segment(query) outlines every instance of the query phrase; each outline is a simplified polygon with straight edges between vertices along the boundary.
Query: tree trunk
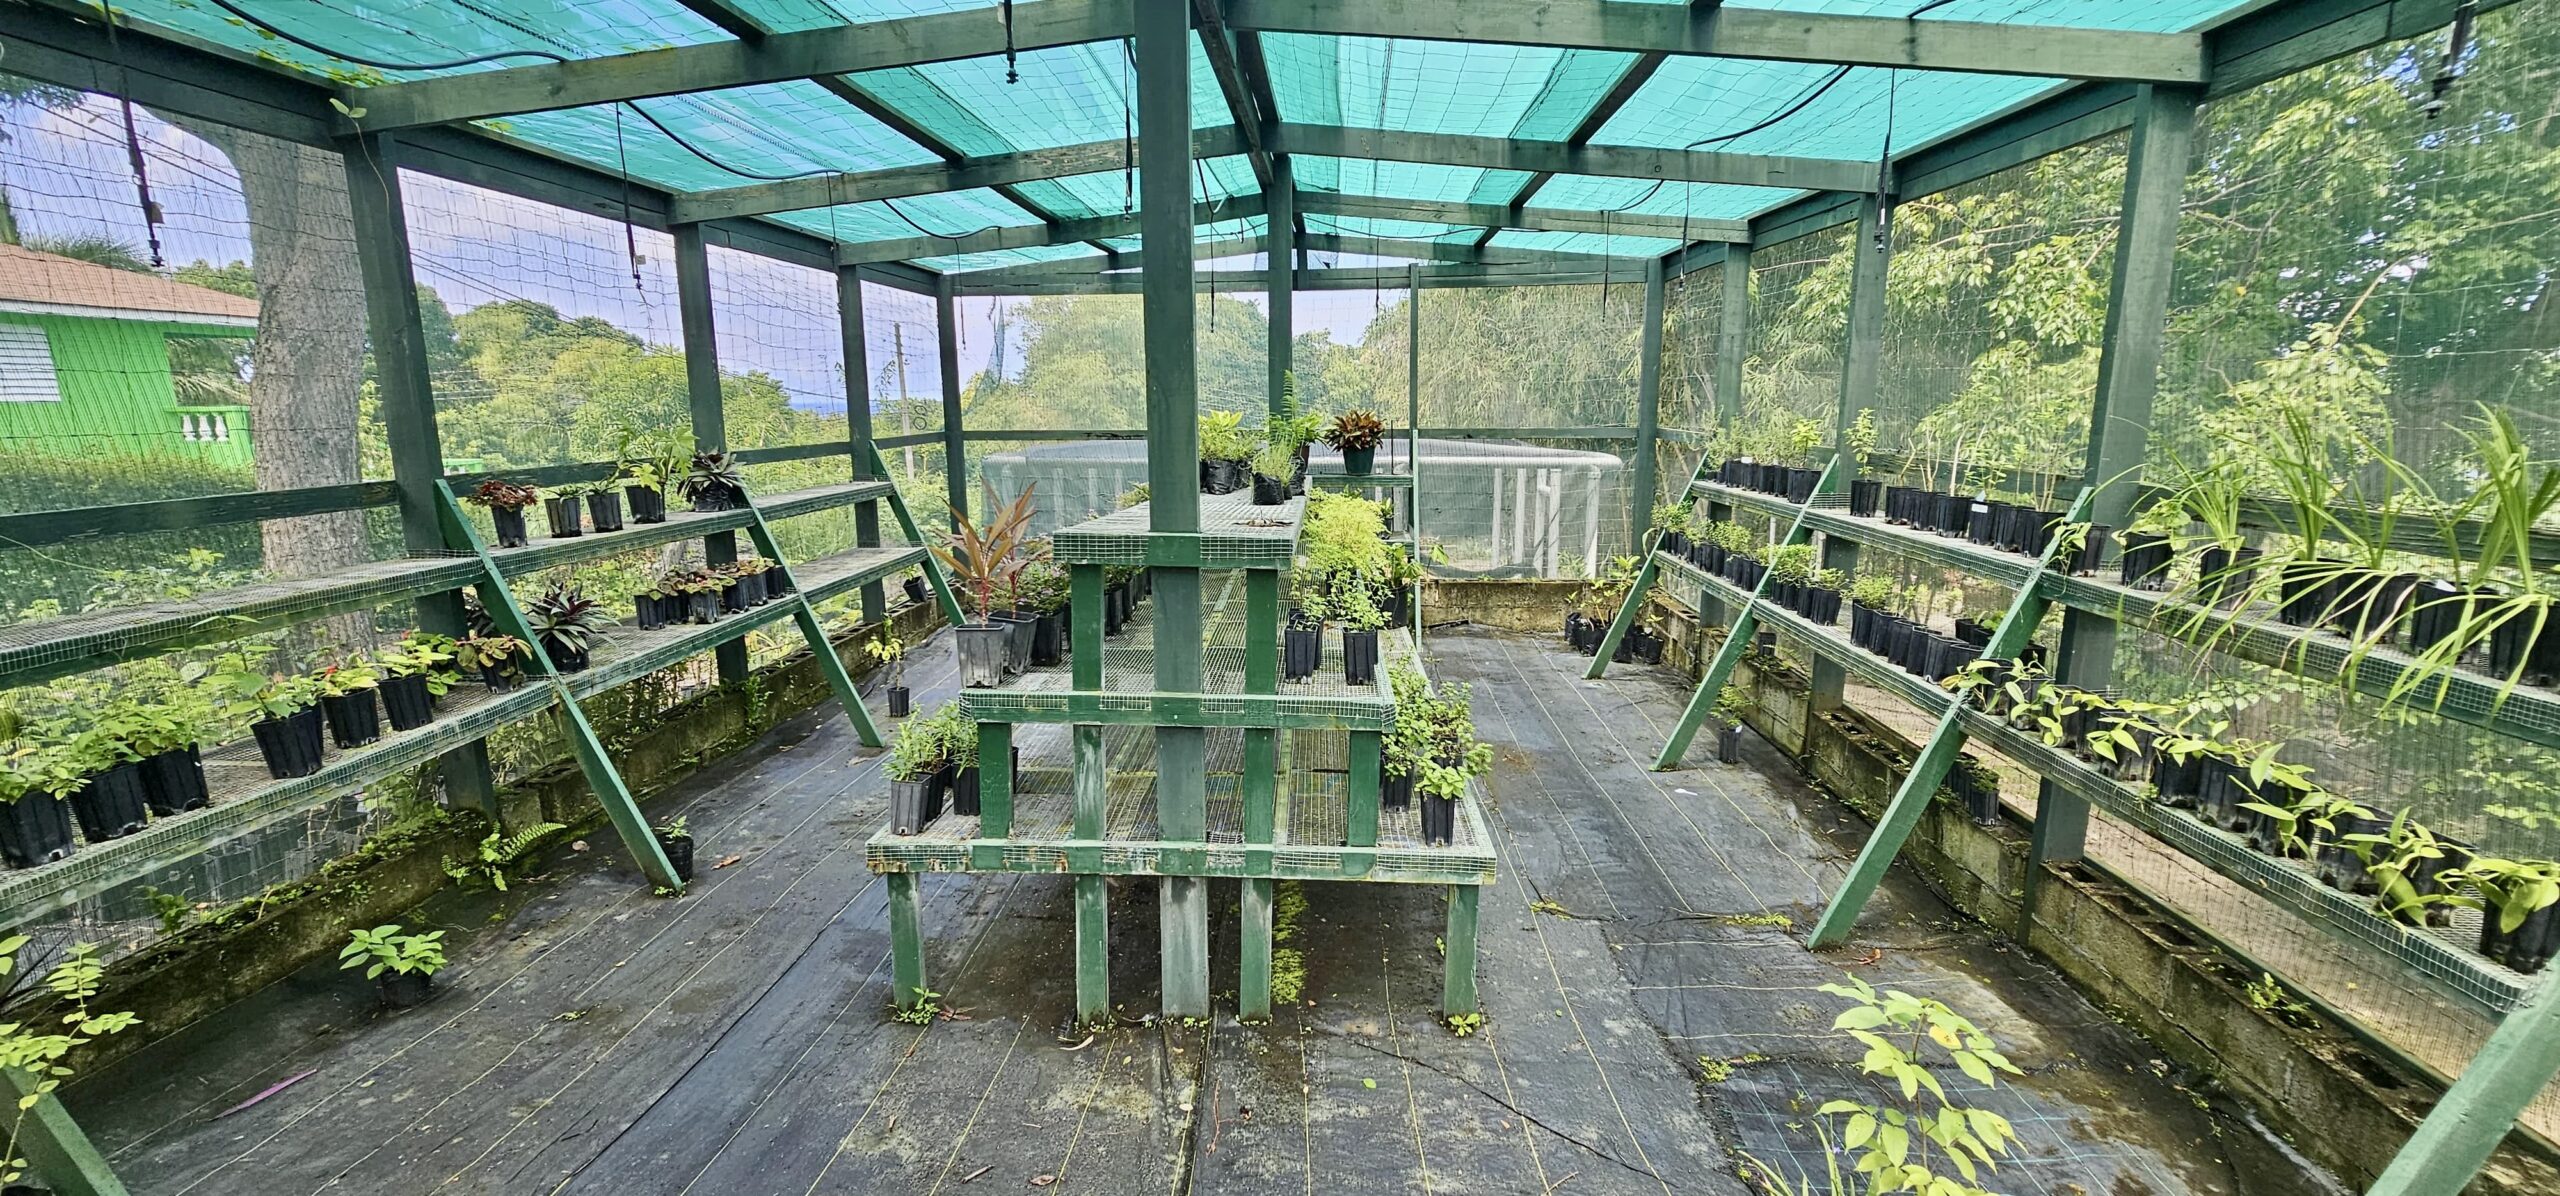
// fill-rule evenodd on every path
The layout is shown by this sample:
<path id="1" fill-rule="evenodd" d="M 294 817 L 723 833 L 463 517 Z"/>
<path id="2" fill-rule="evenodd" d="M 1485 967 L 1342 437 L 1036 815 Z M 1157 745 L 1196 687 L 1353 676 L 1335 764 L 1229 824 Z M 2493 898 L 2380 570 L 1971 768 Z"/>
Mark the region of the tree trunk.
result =
<path id="1" fill-rule="evenodd" d="M 226 153 L 242 182 L 260 310 L 248 389 L 256 485 L 264 491 L 361 481 L 359 422 L 365 355 L 365 299 L 342 157 L 333 151 L 293 143 L 232 127 L 162 114 Z M 263 565 L 272 577 L 308 576 L 368 560 L 365 517 L 361 510 L 262 522 Z M 357 613 L 328 621 L 328 636 L 346 647 L 366 647 L 374 640 L 370 617 Z"/>

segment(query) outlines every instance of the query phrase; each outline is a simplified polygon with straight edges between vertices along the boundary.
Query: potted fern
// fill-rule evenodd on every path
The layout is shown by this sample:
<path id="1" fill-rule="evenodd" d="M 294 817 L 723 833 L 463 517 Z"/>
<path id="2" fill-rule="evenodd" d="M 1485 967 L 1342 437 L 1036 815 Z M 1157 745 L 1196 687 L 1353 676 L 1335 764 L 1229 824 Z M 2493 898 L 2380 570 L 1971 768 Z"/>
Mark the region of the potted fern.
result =
<path id="1" fill-rule="evenodd" d="M 1375 453 L 1385 434 L 1384 420 L 1374 411 L 1366 408 L 1354 408 L 1336 415 L 1323 434 L 1323 441 L 1341 453 L 1344 474 L 1357 476 L 1367 475 L 1373 472 Z"/>
<path id="2" fill-rule="evenodd" d="M 521 548 L 530 543 L 525 509 L 542 499 L 537 487 L 491 478 L 483 481 L 465 498 L 466 502 L 488 509 L 491 516 L 499 548 Z"/>
<path id="3" fill-rule="evenodd" d="M 367 979 L 375 980 L 382 1004 L 395 1009 L 413 1008 L 432 997 L 434 975 L 444 969 L 446 961 L 441 941 L 443 931 L 405 934 L 400 924 L 387 924 L 373 928 L 354 930 L 340 957 L 342 970 L 364 968 Z"/>
<path id="4" fill-rule="evenodd" d="M 1199 421 L 1199 448 L 1202 492 L 1214 495 L 1231 493 L 1250 484 L 1249 464 L 1255 451 L 1253 439 L 1243 428 L 1241 412 L 1210 411 L 1201 413 Z"/>
<path id="5" fill-rule="evenodd" d="M 957 507 L 951 508 L 956 530 L 929 550 L 962 587 L 976 620 L 954 628 L 962 685 L 983 688 L 1001 685 L 1008 670 L 1012 629 L 995 618 L 997 593 L 1010 590 L 1021 563 L 1016 556 L 1033 512 L 1032 499 L 1034 488 L 1028 485 L 1012 503 L 999 503 L 992 486 L 982 481 L 988 518 L 982 526 Z"/>

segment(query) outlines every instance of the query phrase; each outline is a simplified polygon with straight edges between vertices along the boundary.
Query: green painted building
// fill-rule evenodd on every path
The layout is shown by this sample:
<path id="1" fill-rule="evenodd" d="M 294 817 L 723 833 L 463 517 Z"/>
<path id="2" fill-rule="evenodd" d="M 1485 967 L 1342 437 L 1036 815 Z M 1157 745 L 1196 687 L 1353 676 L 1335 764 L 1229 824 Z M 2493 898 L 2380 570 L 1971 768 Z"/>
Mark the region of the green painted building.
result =
<path id="1" fill-rule="evenodd" d="M 257 301 L 152 275 L 123 270 L 0 243 L 0 450 L 62 454 L 182 454 L 213 463 L 246 466 L 253 454 L 248 407 L 180 403 L 171 356 L 171 338 L 246 338 L 257 330 Z"/>

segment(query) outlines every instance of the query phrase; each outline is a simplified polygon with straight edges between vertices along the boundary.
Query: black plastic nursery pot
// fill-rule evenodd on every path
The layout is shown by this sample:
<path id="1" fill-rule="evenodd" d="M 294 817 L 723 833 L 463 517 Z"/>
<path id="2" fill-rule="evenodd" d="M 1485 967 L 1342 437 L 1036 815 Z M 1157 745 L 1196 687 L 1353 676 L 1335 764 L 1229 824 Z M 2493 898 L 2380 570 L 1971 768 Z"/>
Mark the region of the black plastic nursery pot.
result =
<path id="1" fill-rule="evenodd" d="M 1943 536 L 1965 536 L 1969 534 L 1973 504 L 1960 495 L 1935 495 L 1934 500 L 1935 509 L 1931 529 Z"/>
<path id="2" fill-rule="evenodd" d="M 0 803 L 0 853 L 11 867 L 35 867 L 66 859 L 75 851 L 72 817 L 67 803 L 48 793 L 28 791 L 13 802 Z"/>
<path id="3" fill-rule="evenodd" d="M 2531 974 L 2539 973 L 2560 950 L 2560 906 L 2546 906 L 2526 915 L 2513 932 L 2500 932 L 2500 916 L 2494 909 L 2484 912 L 2480 949 L 2482 954 L 2502 961 L 2517 972 Z"/>
<path id="4" fill-rule="evenodd" d="M 623 530 L 624 522 L 623 496 L 619 493 L 608 490 L 590 492 L 586 497 L 588 519 L 594 530 L 600 533 Z"/>
<path id="5" fill-rule="evenodd" d="M 1682 556 L 1685 552 L 1688 541 L 1685 534 L 1677 530 L 1664 529 L 1656 531 L 1654 541 L 1654 549 Z"/>
<path id="6" fill-rule="evenodd" d="M 422 1005 L 432 998 L 434 991 L 432 975 L 421 972 L 402 972 L 386 970 L 377 979 L 377 991 L 382 1005 L 392 1009 L 407 1009 Z"/>
<path id="7" fill-rule="evenodd" d="M 913 780 L 891 780 L 890 788 L 891 833 L 906 836 L 918 834 L 942 813 L 944 781 L 942 772 Z"/>
<path id="8" fill-rule="evenodd" d="M 2163 803 L 2174 808 L 2193 808 L 2197 802 L 2202 782 L 2202 760 L 2192 754 L 2183 758 L 2162 755 L 2155 758 L 2152 765 L 2151 780 L 2157 794 Z"/>
<path id="9" fill-rule="evenodd" d="M 1633 643 L 1632 654 L 1637 662 L 1649 665 L 1657 665 L 1661 663 L 1665 646 L 1665 638 L 1640 626 L 1630 628 L 1627 638 Z"/>
<path id="10" fill-rule="evenodd" d="M 1979 546 L 1999 547 L 1999 534 L 2007 504 L 1978 500 L 1970 505 L 1966 532 L 1968 541 Z"/>
<path id="11" fill-rule="evenodd" d="M 1346 628 L 1343 633 L 1343 655 L 1345 684 L 1356 686 L 1374 685 L 1376 680 L 1376 667 L 1379 653 L 1378 632 L 1374 630 L 1355 630 Z"/>
<path id="12" fill-rule="evenodd" d="M 2278 617 L 2286 625 L 2299 627 L 2313 625 L 2323 621 L 2336 594 L 2336 576 L 2342 567 L 2338 562 L 2321 559 L 2287 561 L 2280 569 L 2278 580 Z"/>
<path id="13" fill-rule="evenodd" d="M 1410 589 L 1398 585 L 1391 591 L 1385 604 L 1389 629 L 1402 629 L 1411 626 L 1413 614 L 1413 595 Z"/>
<path id="14" fill-rule="evenodd" d="M 1996 775 L 1982 770 L 1968 762 L 1961 762 L 1948 774 L 1951 785 L 1966 809 L 1969 819 L 1979 826 L 1997 826 L 2002 820 L 2001 793 Z"/>
<path id="15" fill-rule="evenodd" d="M 1447 846 L 1453 842 L 1456 804 L 1454 800 L 1425 795 L 1421 799 L 1421 815 L 1423 838 L 1426 846 Z"/>
<path id="16" fill-rule="evenodd" d="M 2560 655 L 2560 610 L 2554 610 L 2536 626 L 2535 613 L 2527 609 L 2508 618 L 2492 630 L 2489 646 L 2489 672 L 2499 678 L 2519 675 L 2525 684 L 2548 685 L 2553 681 L 2554 658 Z"/>
<path id="17" fill-rule="evenodd" d="M 2245 597 L 2252 587 L 2252 578 L 2263 555 L 2262 550 L 2251 548 L 2232 549 L 2215 547 L 2204 549 L 2200 559 L 2199 585 L 2202 599 L 2209 605 L 2220 605 L 2232 598 Z"/>
<path id="18" fill-rule="evenodd" d="M 2391 817 L 2377 810 L 2374 816 L 2349 815 L 2336 818 L 2331 829 L 2313 834 L 2315 873 L 2324 884 L 2346 892 L 2369 895 L 2378 891 L 2379 885 L 2361 858 L 2344 840 L 2353 835 L 2380 835 L 2388 832 Z"/>
<path id="19" fill-rule="evenodd" d="M 332 741 L 341 749 L 349 749 L 369 744 L 379 739 L 382 730 L 379 710 L 372 688 L 342 695 L 322 696 L 319 707 L 325 716 Z"/>
<path id="20" fill-rule="evenodd" d="M 2235 833 L 2245 830 L 2251 818 L 2250 812 L 2240 809 L 2242 803 L 2251 800 L 2246 784 L 2245 768 L 2237 762 L 2214 756 L 2201 757 L 2202 774 L 2198 789 L 2197 814 L 2200 819 L 2220 829 Z"/>
<path id="21" fill-rule="evenodd" d="M 716 621 L 722 612 L 719 593 L 706 589 L 688 593 L 684 597 L 684 614 L 687 621 L 696 624 L 708 624 Z"/>
<path id="22" fill-rule="evenodd" d="M 664 491 L 660 489 L 648 489 L 635 486 L 625 488 L 624 494 L 628 504 L 632 520 L 642 524 L 657 524 L 666 521 L 667 507 Z"/>
<path id="23" fill-rule="evenodd" d="M 1284 631 L 1283 673 L 1285 680 L 1298 681 L 1312 676 L 1319 669 L 1322 646 L 1322 625 L 1297 626 L 1293 624 Z"/>
<path id="24" fill-rule="evenodd" d="M 902 718 L 909 716 L 912 710 L 912 692 L 909 687 L 902 685 L 892 685 L 885 688 L 885 694 L 889 717 Z"/>
<path id="25" fill-rule="evenodd" d="M 1965 643 L 1980 647 L 1988 646 L 1992 629 L 1988 626 L 1968 618 L 1958 618 L 1953 621 L 1953 630 L 1956 638 Z"/>
<path id="26" fill-rule="evenodd" d="M 2124 546 L 2119 562 L 2119 575 L 2123 584 L 2145 590 L 2156 591 L 2168 588 L 2170 567 L 2173 559 L 2173 547 L 2166 536 L 2144 533 L 2128 533 L 2124 538 Z"/>
<path id="27" fill-rule="evenodd" d="M 1035 632 L 1036 618 L 1009 611 L 1000 611 L 989 614 L 988 618 L 1005 629 L 1005 672 L 1018 675 L 1030 666 L 1032 640 Z"/>
<path id="28" fill-rule="evenodd" d="M 732 580 L 721 587 L 717 594 L 719 610 L 722 614 L 731 614 L 742 613 L 749 608 L 743 582 L 738 580 Z"/>
<path id="29" fill-rule="evenodd" d="M 1031 653 L 1031 664 L 1036 667 L 1050 667 L 1062 664 L 1064 660 L 1065 621 L 1062 612 L 1052 611 L 1035 616 Z"/>
<path id="30" fill-rule="evenodd" d="M 527 516 L 522 508 L 491 507 L 490 511 L 499 548 L 522 548 L 529 543 Z"/>
<path id="31" fill-rule="evenodd" d="M 1367 475 L 1373 472 L 1375 458 L 1376 446 L 1366 448 L 1340 450 L 1344 473 L 1351 475 Z"/>
<path id="32" fill-rule="evenodd" d="M 154 814 L 166 816 L 209 805 L 209 793 L 198 747 L 190 746 L 160 753 L 141 761 L 149 807 Z"/>
<path id="33" fill-rule="evenodd" d="M 1725 764 L 1740 764 L 1742 759 L 1743 726 L 1739 722 L 1727 724 L 1718 730 L 1716 757 L 1719 762 Z"/>
<path id="34" fill-rule="evenodd" d="M 909 603 L 920 604 L 928 600 L 929 593 L 926 581 L 920 576 L 910 576 L 902 579 L 901 588 Z"/>
<path id="35" fill-rule="evenodd" d="M 562 643 L 546 640 L 543 646 L 557 672 L 565 674 L 582 672 L 589 668 L 592 662 L 591 650 L 582 648 L 574 649 Z"/>
<path id="36" fill-rule="evenodd" d="M 664 596 L 647 594 L 635 595 L 635 623 L 640 630 L 655 630 L 663 628 L 669 621 L 668 599 Z"/>
<path id="37" fill-rule="evenodd" d="M 697 513 L 716 513 L 736 509 L 740 504 L 743 494 L 734 487 L 723 484 L 706 486 L 690 502 L 691 509 Z"/>
<path id="38" fill-rule="evenodd" d="M 522 673 L 520 669 L 511 665 L 506 667 L 484 666 L 480 671 L 484 686 L 493 693 L 512 692 L 522 683 Z"/>
<path id="39" fill-rule="evenodd" d="M 1792 503 L 1801 504 L 1810 502 L 1821 477 L 1821 471 L 1812 469 L 1791 469 L 1787 480 L 1786 497 Z"/>
<path id="40" fill-rule="evenodd" d="M 126 761 L 93 775 L 72 795 L 71 805 L 86 839 L 92 843 L 106 842 L 141 830 L 148 822 L 148 803 L 143 771 L 138 762 Z"/>
<path id="41" fill-rule="evenodd" d="M 2355 594 L 2342 600 L 2343 609 L 2337 623 L 2340 631 L 2360 639 L 2371 637 L 2389 643 L 2408 614 L 2411 601 L 2422 578 L 2416 573 L 2384 574 L 2376 572 L 2369 575 L 2369 584 L 2360 584 Z"/>
<path id="42" fill-rule="evenodd" d="M 1011 630 L 999 622 L 963 624 L 954 630 L 961 682 L 964 687 L 989 688 L 1002 685 L 1006 672 Z"/>
<path id="43" fill-rule="evenodd" d="M 960 817 L 978 817 L 981 813 L 981 772 L 975 764 L 967 767 L 952 770 L 948 790 L 948 811 Z"/>
<path id="44" fill-rule="evenodd" d="M 1107 591 L 1103 598 L 1104 632 L 1106 636 L 1119 635 L 1125 622 L 1125 608 L 1120 594 L 1115 591 Z"/>
<path id="45" fill-rule="evenodd" d="M 752 609 L 764 605 L 768 599 L 764 578 L 766 574 L 758 573 L 740 575 L 736 584 L 740 603 L 744 608 Z"/>
<path id="46" fill-rule="evenodd" d="M 557 538 L 577 537 L 583 534 L 582 509 L 579 500 L 573 497 L 547 497 L 542 500 L 551 537 Z"/>
<path id="47" fill-rule="evenodd" d="M 1381 769 L 1380 807 L 1384 811 L 1403 811 L 1411 806 L 1414 793 L 1414 778 L 1409 774 L 1398 774 L 1389 769 Z"/>
<path id="48" fill-rule="evenodd" d="M 414 674 L 388 678 L 379 685 L 383 710 L 394 730 L 403 731 L 415 730 L 432 722 L 435 716 L 432 696 L 425 676 Z"/>
<path id="49" fill-rule="evenodd" d="M 1859 517 L 1872 517 L 1877 514 L 1883 488 L 1881 481 L 1863 479 L 1854 479 L 1849 482 L 1848 495 L 1848 508 L 1851 515 Z"/>
<path id="50" fill-rule="evenodd" d="M 693 880 L 695 865 L 695 844 L 690 834 L 675 836 L 656 834 L 656 839 L 676 878 L 682 882 L 689 883 Z"/>
<path id="51" fill-rule="evenodd" d="M 1273 506 L 1285 503 L 1290 496 L 1290 485 L 1287 479 L 1272 478 L 1256 473 L 1252 481 L 1252 504 L 1259 506 Z"/>
<path id="52" fill-rule="evenodd" d="M 2066 564 L 2068 571 L 2076 575 L 2085 576 L 2095 575 L 2101 568 L 2109 541 L 2110 531 L 2105 525 L 2092 523 L 2088 527 L 2081 544 Z"/>

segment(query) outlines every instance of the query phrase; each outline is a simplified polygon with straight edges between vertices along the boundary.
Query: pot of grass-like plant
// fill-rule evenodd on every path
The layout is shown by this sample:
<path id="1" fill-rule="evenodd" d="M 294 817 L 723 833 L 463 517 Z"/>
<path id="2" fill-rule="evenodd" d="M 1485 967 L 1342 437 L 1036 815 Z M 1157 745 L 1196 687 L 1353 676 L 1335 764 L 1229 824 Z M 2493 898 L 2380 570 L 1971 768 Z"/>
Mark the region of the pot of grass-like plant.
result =
<path id="1" fill-rule="evenodd" d="M 889 781 L 889 802 L 892 834 L 906 836 L 919 834 L 942 813 L 946 769 L 950 761 L 950 744 L 946 741 L 947 724 L 936 715 L 913 719 L 901 727 L 883 766 Z"/>
<path id="2" fill-rule="evenodd" d="M 374 663 L 360 653 L 351 655 L 342 663 L 324 668 L 316 677 L 320 684 L 320 704 L 333 742 L 342 750 L 368 745 L 381 737 L 381 720 L 376 691 L 382 674 Z"/>
<path id="3" fill-rule="evenodd" d="M 1367 585 L 1354 580 L 1344 586 L 1337 596 L 1335 613 L 1343 625 L 1343 668 L 1345 685 L 1369 686 L 1376 684 L 1379 653 L 1379 632 L 1385 621 L 1384 614 L 1371 599 Z"/>
<path id="4" fill-rule="evenodd" d="M 732 454 L 717 450 L 694 453 L 691 457 L 686 474 L 679 484 L 679 490 L 695 512 L 720 512 L 736 509 L 745 502 L 745 489 L 742 476 Z"/>
<path id="5" fill-rule="evenodd" d="M 588 522 L 598 534 L 623 530 L 625 521 L 624 494 L 609 481 L 591 484 L 583 495 L 587 508 Z"/>
<path id="6" fill-rule="evenodd" d="M 442 930 L 408 935 L 400 924 L 388 924 L 371 928 L 354 930 L 340 956 L 342 970 L 363 968 L 367 979 L 375 981 L 381 1004 L 394 1010 L 417 1007 L 433 997 L 433 977 L 447 965 L 441 941 Z"/>
<path id="7" fill-rule="evenodd" d="M 455 664 L 462 669 L 479 675 L 487 689 L 494 693 L 514 691 L 521 683 L 525 665 L 530 658 L 530 647 L 526 641 L 515 636 L 489 632 L 467 636 L 457 642 L 455 649 Z"/>
<path id="8" fill-rule="evenodd" d="M 1252 468 L 1252 503 L 1257 506 L 1275 506 L 1285 503 L 1290 496 L 1290 480 L 1295 461 L 1294 452 L 1289 446 L 1270 443 L 1257 452 Z"/>
<path id="9" fill-rule="evenodd" d="M 572 484 L 555 488 L 542 498 L 550 535 L 554 538 L 580 537 L 583 533 L 583 497 L 589 488 L 583 484 Z"/>
<path id="10" fill-rule="evenodd" d="M 13 726 L 0 752 L 0 853 L 12 868 L 36 867 L 66 859 L 75 851 L 72 814 L 60 791 L 57 777 L 64 771 L 53 762 L 59 748 L 21 742 Z M 0 712 L 12 718 L 15 712 Z"/>
<path id="11" fill-rule="evenodd" d="M 1748 698 L 1739 686 L 1729 683 L 1718 694 L 1713 706 L 1713 715 L 1717 722 L 1716 758 L 1721 764 L 1734 765 L 1742 763 L 1743 737 L 1749 705 Z"/>
<path id="12" fill-rule="evenodd" d="M 381 670 L 379 689 L 384 713 L 395 731 L 410 731 L 426 726 L 435 719 L 434 697 L 430 687 L 436 672 L 451 663 L 451 656 L 431 643 L 405 641 L 378 654 L 375 662 Z"/>
<path id="13" fill-rule="evenodd" d="M 863 644 L 863 652 L 885 676 L 884 694 L 892 718 L 906 718 L 911 710 L 912 694 L 905 682 L 904 671 L 905 644 L 885 622 Z"/>
<path id="14" fill-rule="evenodd" d="M 493 523 L 498 549 L 521 548 L 530 543 L 525 509 L 542 500 L 537 487 L 491 478 L 483 481 L 465 498 L 466 502 L 483 507 L 489 511 Z"/>
<path id="15" fill-rule="evenodd" d="M 1341 453 L 1344 474 L 1356 476 L 1370 475 L 1373 471 L 1376 449 L 1385 436 L 1384 421 L 1375 411 L 1365 408 L 1353 408 L 1336 415 L 1323 434 L 1323 441 Z"/>
<path id="16" fill-rule="evenodd" d="M 695 876 L 695 842 L 690 833 L 687 818 L 680 816 L 652 827 L 652 834 L 677 880 L 689 884 Z"/>
<path id="17" fill-rule="evenodd" d="M 1006 675 L 1013 631 L 994 617 L 999 591 L 1008 591 L 1023 562 L 1018 552 L 1033 514 L 1034 486 L 1028 486 L 1010 503 L 999 501 L 991 485 L 982 482 L 987 516 L 983 523 L 969 517 L 967 512 L 952 507 L 955 529 L 944 543 L 931 546 L 931 552 L 968 597 L 977 619 L 953 629 L 962 686 L 985 688 L 1001 685 Z"/>
<path id="18" fill-rule="evenodd" d="M 553 583 L 525 606 L 526 621 L 557 672 L 574 673 L 586 670 L 591 664 L 593 648 L 605 617 L 601 604 L 574 585 Z"/>

